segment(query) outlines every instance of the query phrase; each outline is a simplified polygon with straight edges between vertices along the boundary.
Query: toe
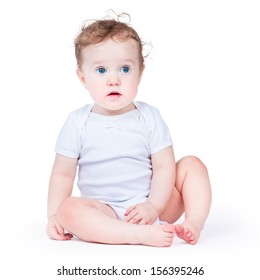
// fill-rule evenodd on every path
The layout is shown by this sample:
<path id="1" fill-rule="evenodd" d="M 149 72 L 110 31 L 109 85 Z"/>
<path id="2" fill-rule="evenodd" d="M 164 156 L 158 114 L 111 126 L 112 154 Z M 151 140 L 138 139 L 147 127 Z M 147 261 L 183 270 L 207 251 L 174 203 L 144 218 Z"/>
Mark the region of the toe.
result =
<path id="1" fill-rule="evenodd" d="M 170 224 L 164 224 L 162 228 L 163 228 L 163 231 L 173 233 L 174 231 L 174 226 Z"/>
<path id="2" fill-rule="evenodd" d="M 176 233 L 181 233 L 183 231 L 183 227 L 180 225 L 176 225 L 175 228 Z"/>

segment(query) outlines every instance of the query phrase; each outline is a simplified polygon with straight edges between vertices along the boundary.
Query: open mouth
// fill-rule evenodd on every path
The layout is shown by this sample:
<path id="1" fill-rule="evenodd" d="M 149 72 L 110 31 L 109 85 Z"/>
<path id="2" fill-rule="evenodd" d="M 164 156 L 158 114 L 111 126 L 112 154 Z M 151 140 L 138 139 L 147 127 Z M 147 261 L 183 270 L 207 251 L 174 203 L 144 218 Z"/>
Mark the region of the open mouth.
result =
<path id="1" fill-rule="evenodd" d="M 114 97 L 122 95 L 120 93 L 116 92 L 112 92 L 107 95 L 113 97 Z"/>

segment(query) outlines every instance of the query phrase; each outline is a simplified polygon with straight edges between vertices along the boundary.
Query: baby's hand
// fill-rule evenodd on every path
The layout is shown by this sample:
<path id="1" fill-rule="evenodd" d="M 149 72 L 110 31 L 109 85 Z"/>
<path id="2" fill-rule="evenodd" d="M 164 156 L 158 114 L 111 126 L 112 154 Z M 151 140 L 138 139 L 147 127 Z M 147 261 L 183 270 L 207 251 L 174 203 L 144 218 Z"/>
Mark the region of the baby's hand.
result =
<path id="1" fill-rule="evenodd" d="M 126 216 L 124 220 L 124 221 L 129 222 L 135 224 L 143 225 L 148 224 L 153 224 L 156 220 L 158 217 L 158 212 L 153 205 L 148 202 L 144 202 L 146 203 L 142 203 L 131 206 L 126 210 L 125 215 Z"/>
<path id="2" fill-rule="evenodd" d="M 46 230 L 47 233 L 50 238 L 56 240 L 70 240 L 73 236 L 73 235 L 69 233 L 65 233 L 64 229 L 57 221 L 56 216 L 53 216 L 49 218 Z"/>

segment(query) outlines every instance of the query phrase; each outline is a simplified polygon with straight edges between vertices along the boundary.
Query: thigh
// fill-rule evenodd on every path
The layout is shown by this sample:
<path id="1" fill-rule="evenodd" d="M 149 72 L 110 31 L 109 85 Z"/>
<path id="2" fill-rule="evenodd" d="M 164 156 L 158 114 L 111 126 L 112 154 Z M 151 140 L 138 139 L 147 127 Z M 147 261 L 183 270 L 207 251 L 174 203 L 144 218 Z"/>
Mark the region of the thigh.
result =
<path id="1" fill-rule="evenodd" d="M 112 218 L 118 219 L 117 218 L 117 216 L 114 210 L 108 205 L 102 202 L 95 199 L 86 198 L 80 197 L 70 197 L 66 199 L 62 204 L 65 204 L 66 208 L 69 209 L 75 209 L 80 208 L 83 210 L 82 206 L 87 207 L 93 208 L 103 213 Z"/>

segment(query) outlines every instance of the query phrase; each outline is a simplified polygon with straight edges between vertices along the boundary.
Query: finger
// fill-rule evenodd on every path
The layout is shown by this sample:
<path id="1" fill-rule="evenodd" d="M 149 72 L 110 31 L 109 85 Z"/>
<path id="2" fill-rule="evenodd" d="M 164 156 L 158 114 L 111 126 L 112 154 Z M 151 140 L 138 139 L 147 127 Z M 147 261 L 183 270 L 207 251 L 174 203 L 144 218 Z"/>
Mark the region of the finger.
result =
<path id="1" fill-rule="evenodd" d="M 60 225 L 59 224 L 55 224 L 56 228 L 57 231 L 59 235 L 64 237 L 65 235 L 64 236 L 65 231 L 64 233 L 64 228 Z"/>
<path id="2" fill-rule="evenodd" d="M 128 222 L 129 222 L 134 219 L 137 214 L 138 213 L 130 213 L 129 215 L 125 217 L 125 221 Z"/>
<path id="3" fill-rule="evenodd" d="M 137 223 L 140 225 L 146 225 L 148 223 L 144 220 L 141 220 Z"/>
<path id="4" fill-rule="evenodd" d="M 73 238 L 73 235 L 71 233 L 67 233 L 64 235 L 66 240 L 69 240 Z"/>
<path id="5" fill-rule="evenodd" d="M 135 205 L 131 206 L 126 209 L 125 215 L 124 213 L 125 216 L 129 215 L 129 213 L 133 211 L 136 207 Z"/>
<path id="6" fill-rule="evenodd" d="M 132 209 L 129 208 L 130 211 L 127 211 L 126 209 L 125 216 L 125 221 L 129 221 L 138 214 L 138 213 L 135 207 L 130 208 Z"/>
<path id="7" fill-rule="evenodd" d="M 54 229 L 51 230 L 49 235 L 51 239 L 56 240 L 64 240 L 65 238 L 65 237 L 61 235 Z"/>
<path id="8" fill-rule="evenodd" d="M 64 228 L 60 225 L 59 224 L 55 224 L 58 237 L 56 235 L 56 239 L 59 240 L 69 240 L 74 237 L 73 236 L 71 233 L 65 233 L 65 232 Z"/>
<path id="9" fill-rule="evenodd" d="M 142 216 L 141 217 L 138 213 L 128 222 L 135 224 L 139 224 L 142 219 L 143 219 Z"/>

